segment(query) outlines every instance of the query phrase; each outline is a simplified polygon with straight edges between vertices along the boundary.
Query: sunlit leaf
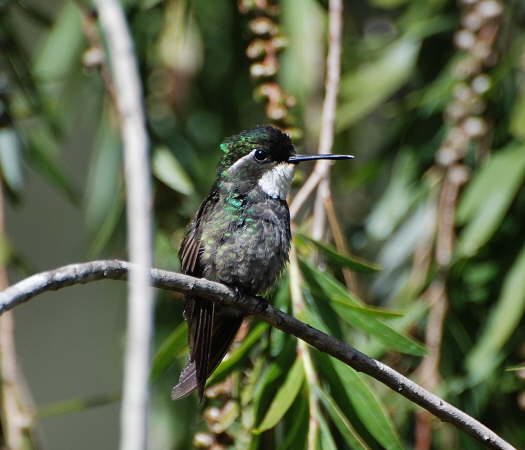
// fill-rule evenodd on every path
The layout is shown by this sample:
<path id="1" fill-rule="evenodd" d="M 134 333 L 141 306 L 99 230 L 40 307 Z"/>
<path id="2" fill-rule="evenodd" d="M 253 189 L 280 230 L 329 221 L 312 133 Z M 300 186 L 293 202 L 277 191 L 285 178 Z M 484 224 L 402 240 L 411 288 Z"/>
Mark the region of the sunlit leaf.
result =
<path id="1" fill-rule="evenodd" d="M 381 267 L 372 263 L 367 262 L 359 258 L 352 256 L 352 257 L 340 254 L 335 248 L 325 243 L 313 239 L 303 234 L 298 233 L 297 236 L 315 245 L 326 257 L 329 262 L 339 267 L 347 267 L 357 272 L 369 273 L 381 270 Z"/>
<path id="2" fill-rule="evenodd" d="M 372 336 L 388 348 L 397 350 L 404 353 L 422 356 L 426 353 L 425 348 L 414 340 L 403 335 L 377 319 L 366 313 L 352 307 L 347 299 L 346 305 L 344 301 L 333 301 L 332 304 L 334 309 L 342 319 L 346 321 L 353 326 Z M 321 272 L 302 261 L 301 267 L 311 275 L 330 300 L 332 297 L 341 299 L 339 289 L 335 281 L 326 274 Z"/>
<path id="3" fill-rule="evenodd" d="M 495 367 L 501 358 L 500 351 L 522 320 L 525 309 L 525 246 L 521 251 L 505 279 L 500 296 L 495 306 L 490 312 L 486 320 L 486 324 L 467 358 L 467 365 L 471 378 L 476 381 L 484 379 Z"/>
<path id="4" fill-rule="evenodd" d="M 365 443 L 352 426 L 337 404 L 329 394 L 322 389 L 316 386 L 312 387 L 316 395 L 322 402 L 333 422 L 341 434 L 349 448 L 356 449 L 369 449 L 369 446 Z"/>
<path id="5" fill-rule="evenodd" d="M 358 416 L 368 430 L 377 440 L 382 446 L 388 450 L 402 450 L 403 448 L 398 435 L 384 407 L 364 378 L 353 369 L 338 360 L 332 359 L 333 366 L 339 376 L 349 398 Z"/>
<path id="6" fill-rule="evenodd" d="M 190 179 L 185 171 L 170 150 L 164 147 L 156 149 L 153 155 L 153 162 L 152 167 L 154 175 L 165 184 L 177 192 L 187 195 L 194 193 L 194 188 Z"/>
<path id="7" fill-rule="evenodd" d="M 289 372 L 284 382 L 278 391 L 271 404 L 264 418 L 259 426 L 253 431 L 256 433 L 260 433 L 274 427 L 289 409 L 298 393 L 301 387 L 304 377 L 304 370 L 303 363 L 301 358 L 296 358 L 296 360 Z"/>
<path id="8" fill-rule="evenodd" d="M 493 155 L 477 173 L 473 180 L 469 183 L 460 203 L 457 216 L 458 224 L 467 224 L 460 236 L 458 243 L 458 254 L 462 256 L 472 256 L 490 239 L 499 226 L 516 194 L 519 187 L 522 183 L 525 175 L 525 147 L 514 145 Z"/>
<path id="9" fill-rule="evenodd" d="M 151 371 L 151 378 L 154 379 L 158 378 L 174 360 L 176 357 L 180 356 L 181 352 L 186 348 L 187 342 L 187 323 L 184 321 L 172 331 L 159 347 L 154 356 Z"/>
<path id="10" fill-rule="evenodd" d="M 351 293 L 340 283 L 328 274 L 317 269 L 302 259 L 301 258 L 300 263 L 302 270 L 306 269 L 315 279 L 316 283 L 327 293 L 330 301 L 342 304 L 371 317 L 384 318 L 393 318 L 402 316 L 403 314 L 398 312 L 386 310 L 382 308 L 371 307 L 366 305 L 359 299 Z"/>

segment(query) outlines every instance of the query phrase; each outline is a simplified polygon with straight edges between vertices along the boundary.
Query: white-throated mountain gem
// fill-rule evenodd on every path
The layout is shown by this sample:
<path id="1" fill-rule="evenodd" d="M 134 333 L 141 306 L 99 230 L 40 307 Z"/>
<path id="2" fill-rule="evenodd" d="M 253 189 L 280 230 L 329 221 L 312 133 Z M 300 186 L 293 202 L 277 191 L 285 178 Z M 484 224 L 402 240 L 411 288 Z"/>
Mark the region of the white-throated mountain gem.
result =
<path id="1" fill-rule="evenodd" d="M 286 200 L 295 166 L 299 162 L 318 159 L 351 159 L 351 155 L 297 155 L 289 136 L 273 126 L 260 126 L 226 139 L 219 147 L 224 154 L 217 168 L 217 178 L 209 194 L 188 227 L 179 252 L 183 273 L 220 282 L 238 290 L 244 294 L 255 296 L 269 289 L 275 282 L 288 259 L 291 238 L 289 209 Z M 183 398 L 196 389 L 202 399 L 207 379 L 224 357 L 242 322 L 244 316 L 235 309 L 219 305 L 209 299 L 187 295 L 183 313 L 189 325 L 189 361 L 181 373 L 179 381 L 172 391 L 172 400 Z"/>

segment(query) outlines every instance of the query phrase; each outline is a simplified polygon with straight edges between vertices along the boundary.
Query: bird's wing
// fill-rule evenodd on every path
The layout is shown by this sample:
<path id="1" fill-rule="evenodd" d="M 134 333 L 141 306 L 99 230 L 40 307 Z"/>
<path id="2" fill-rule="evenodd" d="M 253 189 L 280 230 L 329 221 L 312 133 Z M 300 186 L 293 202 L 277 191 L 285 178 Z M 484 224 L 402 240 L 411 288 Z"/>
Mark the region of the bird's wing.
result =
<path id="1" fill-rule="evenodd" d="M 181 374 L 178 384 L 172 389 L 172 399 L 184 398 L 197 387 L 201 398 L 202 398 L 207 377 L 221 361 L 236 333 L 243 319 L 236 316 L 217 320 L 217 314 L 220 309 L 215 303 L 205 299 L 192 296 L 186 298 L 185 315 L 189 325 L 189 332 L 190 358 L 187 365 Z M 207 219 L 207 212 L 213 208 L 218 200 L 217 188 L 213 188 L 208 197 L 201 205 L 184 238 L 179 253 L 183 272 L 187 274 L 200 277 L 204 271 L 199 262 L 199 256 L 201 248 L 202 221 Z"/>
<path id="2" fill-rule="evenodd" d="M 206 212 L 212 209 L 218 200 L 218 193 L 216 188 L 214 186 L 208 196 L 203 202 L 194 218 L 190 224 L 187 230 L 179 251 L 179 256 L 181 261 L 182 271 L 186 274 L 196 276 L 202 276 L 202 269 L 199 265 L 198 259 L 201 248 L 202 221 L 206 216 Z"/>

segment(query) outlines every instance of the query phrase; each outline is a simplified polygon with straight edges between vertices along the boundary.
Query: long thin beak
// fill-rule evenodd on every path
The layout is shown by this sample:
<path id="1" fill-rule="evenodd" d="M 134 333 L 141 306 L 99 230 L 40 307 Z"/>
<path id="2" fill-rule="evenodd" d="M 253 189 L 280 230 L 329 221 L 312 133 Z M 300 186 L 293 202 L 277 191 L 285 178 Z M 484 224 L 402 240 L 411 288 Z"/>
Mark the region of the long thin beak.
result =
<path id="1" fill-rule="evenodd" d="M 316 155 L 294 155 L 288 158 L 288 163 L 294 164 L 305 161 L 326 159 L 324 160 L 337 160 L 348 159 L 352 159 L 355 157 L 352 155 L 346 155 L 324 154 L 318 154 Z"/>

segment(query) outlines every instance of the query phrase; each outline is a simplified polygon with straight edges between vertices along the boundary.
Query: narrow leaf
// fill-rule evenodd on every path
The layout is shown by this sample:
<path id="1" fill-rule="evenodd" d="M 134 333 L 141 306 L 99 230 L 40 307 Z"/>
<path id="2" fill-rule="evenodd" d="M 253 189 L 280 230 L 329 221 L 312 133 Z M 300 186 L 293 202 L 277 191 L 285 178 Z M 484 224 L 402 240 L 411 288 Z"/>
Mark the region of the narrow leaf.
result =
<path id="1" fill-rule="evenodd" d="M 341 318 L 353 326 L 372 336 L 382 343 L 387 348 L 394 349 L 401 352 L 418 356 L 423 356 L 426 352 L 424 346 L 414 340 L 403 335 L 377 319 L 354 308 L 348 304 L 351 300 L 347 300 L 346 304 L 339 296 L 343 288 L 337 286 L 337 282 L 326 274 L 319 271 L 302 261 L 301 267 L 305 272 L 310 274 L 329 300 L 336 299 L 331 305 Z"/>
<path id="2" fill-rule="evenodd" d="M 321 450 L 338 450 L 336 445 L 329 427 L 324 418 L 320 413 L 317 418 L 319 422 L 320 438 Z"/>
<path id="3" fill-rule="evenodd" d="M 330 301 L 342 304 L 362 313 L 369 316 L 381 318 L 394 318 L 403 316 L 403 313 L 386 310 L 382 308 L 372 307 L 366 305 L 357 297 L 348 291 L 345 286 L 344 286 L 332 277 L 325 273 L 318 270 L 306 262 L 302 258 L 300 262 L 302 270 L 306 269 L 314 277 L 316 282 L 329 297 Z"/>
<path id="4" fill-rule="evenodd" d="M 359 258 L 353 256 L 351 257 L 340 254 L 335 248 L 325 243 L 313 239 L 303 234 L 298 234 L 299 237 L 315 245 L 326 257 L 328 261 L 340 268 L 342 267 L 346 267 L 358 272 L 368 273 L 373 272 L 380 271 L 381 267 L 372 263 L 367 262 Z"/>
<path id="5" fill-rule="evenodd" d="M 235 350 L 231 354 L 227 359 L 223 360 L 208 380 L 207 384 L 211 386 L 211 385 L 220 381 L 226 377 L 233 370 L 238 367 L 249 351 L 259 340 L 263 333 L 268 329 L 269 325 L 265 322 L 258 324 Z"/>
<path id="6" fill-rule="evenodd" d="M 420 43 L 412 38 L 402 38 L 387 47 L 378 59 L 343 76 L 341 86 L 341 101 L 337 116 L 337 128 L 343 129 L 351 125 L 372 111 L 400 88 L 408 79 L 413 70 L 419 51 Z"/>
<path id="7" fill-rule="evenodd" d="M 296 358 L 295 362 L 292 367 L 284 383 L 278 391 L 271 404 L 264 418 L 258 428 L 253 432 L 260 433 L 274 427 L 289 409 L 296 397 L 302 385 L 304 377 L 304 370 L 303 363 L 301 358 Z"/>
<path id="8" fill-rule="evenodd" d="M 492 236 L 499 226 L 512 202 L 519 187 L 522 183 L 525 175 L 525 146 L 514 146 L 498 152 L 479 170 L 462 197 L 458 211 L 457 220 L 459 224 L 466 224 L 466 228 L 462 232 L 458 241 L 458 254 L 467 257 L 474 255 Z"/>
<path id="9" fill-rule="evenodd" d="M 476 344 L 467 358 L 467 364 L 471 377 L 476 381 L 483 379 L 489 374 L 501 358 L 500 351 L 520 323 L 525 311 L 525 247 L 523 247 L 504 281 L 501 294 L 495 306 L 489 315 L 484 328 Z"/>
<path id="10" fill-rule="evenodd" d="M 388 450 L 402 450 L 403 448 L 398 435 L 384 407 L 373 391 L 364 380 L 365 379 L 353 369 L 338 360 L 332 359 L 332 364 L 341 380 L 348 397 L 355 409 L 356 413 L 368 430 L 382 446 Z"/>
<path id="11" fill-rule="evenodd" d="M 158 378 L 180 353 L 186 346 L 187 336 L 187 323 L 184 321 L 172 331 L 159 347 L 154 356 L 152 364 L 151 375 L 152 380 Z"/>
<path id="12" fill-rule="evenodd" d="M 322 402 L 324 406 L 349 448 L 356 449 L 369 449 L 368 445 L 366 444 L 354 429 L 346 417 L 331 396 L 321 388 L 314 386 L 313 388 L 316 395 Z"/>
<path id="13" fill-rule="evenodd" d="M 187 195 L 194 193 L 194 188 L 191 180 L 172 152 L 168 149 L 164 147 L 156 149 L 153 155 L 153 162 L 152 167 L 154 175 L 165 184 L 177 192 Z"/>

